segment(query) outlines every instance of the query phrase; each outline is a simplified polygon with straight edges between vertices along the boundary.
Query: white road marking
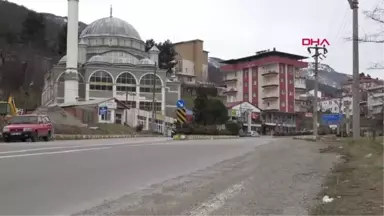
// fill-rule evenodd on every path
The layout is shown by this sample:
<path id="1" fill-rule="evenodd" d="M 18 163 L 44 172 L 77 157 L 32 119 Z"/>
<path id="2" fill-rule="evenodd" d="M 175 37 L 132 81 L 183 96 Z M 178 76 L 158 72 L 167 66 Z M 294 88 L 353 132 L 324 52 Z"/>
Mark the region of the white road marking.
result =
<path id="1" fill-rule="evenodd" d="M 204 216 L 211 215 L 212 212 L 220 208 L 224 205 L 227 200 L 235 196 L 241 192 L 244 188 L 244 183 L 242 182 L 234 185 L 223 192 L 219 194 L 209 201 L 204 203 L 197 208 L 186 214 L 184 215 L 195 216 Z"/>
<path id="2" fill-rule="evenodd" d="M 85 149 L 69 150 L 65 151 L 49 152 L 33 153 L 29 154 L 11 155 L 4 156 L 0 156 L 0 159 L 12 158 L 23 157 L 32 156 L 43 155 L 58 154 L 71 153 L 75 152 L 88 151 L 95 150 L 108 149 L 112 147 L 101 147 L 99 148 L 93 148 Z"/>
<path id="3" fill-rule="evenodd" d="M 32 153 L 26 154 L 6 155 L 0 156 L 0 159 L 12 158 L 21 157 L 41 155 L 57 154 L 64 153 L 68 153 L 86 151 L 95 150 L 108 149 L 112 148 L 116 146 L 120 146 L 124 145 L 127 147 L 151 146 L 162 145 L 207 145 L 206 143 L 195 143 L 192 139 L 187 141 L 180 141 L 152 143 L 147 143 L 148 141 L 135 142 L 127 143 L 127 142 L 108 144 L 85 145 L 69 146 L 52 147 L 42 148 L 30 149 L 18 150 L 12 151 L 0 152 L 0 155 L 3 154 L 21 153 L 38 151 L 45 150 L 63 149 L 76 148 L 72 150 L 60 151 L 46 152 Z M 220 140 L 220 142 L 210 143 L 208 145 L 217 145 L 234 144 L 232 140 L 230 143 L 222 143 L 223 140 Z M 235 140 L 238 142 L 244 142 L 247 140 Z M 75 149 L 77 148 L 84 148 L 82 149 Z M 224 141 L 230 141 L 229 139 Z M 97 148 L 91 148 L 95 146 Z M 266 143 L 261 143 L 264 144 Z"/>
<path id="4" fill-rule="evenodd" d="M 36 148 L 20 150 L 8 151 L 0 152 L 0 154 L 4 154 L 17 153 L 21 153 L 33 151 L 49 150 L 60 149 L 72 148 L 83 147 L 81 146 L 67 146 L 65 147 L 54 147 L 40 148 Z"/>
<path id="5" fill-rule="evenodd" d="M 99 146 L 110 146 L 127 145 L 134 144 L 145 143 L 149 141 L 136 141 L 134 142 L 123 142 L 117 143 L 99 144 L 90 145 L 86 144 L 82 145 L 66 146 L 53 147 L 39 148 L 35 148 L 19 150 L 9 151 L 0 152 L 0 154 L 22 153 L 27 152 L 35 151 L 50 150 L 60 149 L 77 148 L 97 147 Z M 142 144 L 140 145 L 144 145 L 146 144 Z M 159 144 L 161 144 L 160 142 Z"/>

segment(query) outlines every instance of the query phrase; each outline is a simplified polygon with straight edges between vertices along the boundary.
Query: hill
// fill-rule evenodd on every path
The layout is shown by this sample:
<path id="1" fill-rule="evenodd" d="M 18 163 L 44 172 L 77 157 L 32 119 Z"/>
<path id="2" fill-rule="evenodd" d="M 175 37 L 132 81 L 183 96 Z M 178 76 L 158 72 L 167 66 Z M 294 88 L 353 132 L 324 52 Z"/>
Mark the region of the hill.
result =
<path id="1" fill-rule="evenodd" d="M 0 100 L 4 100 L 9 94 L 13 94 L 18 106 L 25 104 L 23 108 L 34 108 L 39 104 L 41 91 L 44 83 L 44 74 L 51 68 L 52 64 L 56 63 L 61 56 L 59 53 L 60 44 L 59 35 L 62 34 L 66 24 L 66 17 L 62 17 L 47 13 L 38 13 L 20 5 L 8 1 L 0 0 Z M 79 24 L 79 30 L 83 30 L 87 25 L 81 22 Z M 28 96 L 28 98 L 23 97 Z"/>

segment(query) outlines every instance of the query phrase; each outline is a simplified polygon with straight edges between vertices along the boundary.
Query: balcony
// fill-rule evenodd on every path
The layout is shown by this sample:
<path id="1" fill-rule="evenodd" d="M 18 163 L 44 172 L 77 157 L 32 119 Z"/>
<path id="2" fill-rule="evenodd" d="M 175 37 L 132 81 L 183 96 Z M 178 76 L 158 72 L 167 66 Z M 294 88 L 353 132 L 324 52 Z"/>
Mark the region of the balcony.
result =
<path id="1" fill-rule="evenodd" d="M 266 102 L 264 103 L 263 104 L 263 110 L 269 110 L 267 111 L 275 110 L 279 110 L 280 108 L 278 103 L 277 102 L 273 103 Z"/>
<path id="2" fill-rule="evenodd" d="M 306 107 L 301 105 L 295 104 L 295 108 L 294 111 L 297 112 L 307 112 L 308 111 Z"/>
<path id="3" fill-rule="evenodd" d="M 299 79 L 295 79 L 295 81 L 294 85 L 297 90 L 306 90 L 306 85 L 305 80 Z"/>
<path id="4" fill-rule="evenodd" d="M 304 97 L 299 95 L 295 95 L 295 101 L 299 101 L 297 102 L 302 101 L 306 101 L 307 99 L 307 97 Z"/>
<path id="5" fill-rule="evenodd" d="M 265 76 L 274 76 L 278 75 L 278 72 L 274 70 L 266 70 L 260 75 Z"/>
<path id="6" fill-rule="evenodd" d="M 279 94 L 278 91 L 272 91 L 270 92 L 264 92 L 262 96 L 262 99 L 265 100 L 275 100 L 279 98 Z"/>
<path id="7" fill-rule="evenodd" d="M 230 88 L 226 90 L 222 93 L 227 94 L 233 94 L 238 92 L 236 88 Z"/>
<path id="8" fill-rule="evenodd" d="M 232 83 L 237 82 L 238 79 L 236 78 L 228 78 L 226 79 L 225 79 L 221 82 L 224 84 L 228 83 Z"/>
<path id="9" fill-rule="evenodd" d="M 271 81 L 266 81 L 262 83 L 262 87 L 265 88 L 269 88 L 278 87 L 279 85 L 278 79 L 275 79 Z"/>

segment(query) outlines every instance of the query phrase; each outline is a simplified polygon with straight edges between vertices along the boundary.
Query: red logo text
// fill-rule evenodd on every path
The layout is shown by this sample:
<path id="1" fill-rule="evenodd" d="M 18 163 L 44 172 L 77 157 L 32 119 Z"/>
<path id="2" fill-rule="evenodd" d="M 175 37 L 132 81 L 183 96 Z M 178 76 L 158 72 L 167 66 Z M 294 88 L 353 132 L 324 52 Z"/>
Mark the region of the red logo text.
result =
<path id="1" fill-rule="evenodd" d="M 305 46 L 314 46 L 316 45 L 321 46 L 325 45 L 329 46 L 330 44 L 327 39 L 313 38 L 303 38 L 302 41 L 302 45 Z"/>

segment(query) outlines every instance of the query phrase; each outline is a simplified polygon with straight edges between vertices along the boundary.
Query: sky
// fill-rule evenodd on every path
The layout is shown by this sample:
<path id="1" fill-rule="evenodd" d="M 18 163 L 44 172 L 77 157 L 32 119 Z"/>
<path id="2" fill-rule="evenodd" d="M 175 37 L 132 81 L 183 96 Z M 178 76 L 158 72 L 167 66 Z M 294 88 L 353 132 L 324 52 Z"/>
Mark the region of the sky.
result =
<path id="1" fill-rule="evenodd" d="M 204 40 L 204 49 L 210 52 L 208 56 L 226 59 L 238 58 L 252 55 L 257 51 L 275 48 L 280 51 L 309 56 L 306 47 L 301 46 L 302 38 L 316 38 L 327 39 L 329 43 L 327 58 L 322 63 L 328 64 L 337 71 L 348 74 L 352 74 L 352 43 L 344 38 L 352 36 L 352 13 L 347 0 L 79 0 L 79 20 L 88 24 L 100 18 L 109 16 L 111 4 L 113 8 L 113 16 L 123 19 L 134 26 L 140 34 L 143 40 L 154 38 L 156 42 L 168 39 L 175 42 L 197 39 Z M 360 51 L 360 72 L 365 72 L 374 77 L 384 78 L 384 70 L 367 70 L 372 64 L 379 62 L 384 62 L 384 44 L 374 44 L 360 43 L 359 47 Z M 61 16 L 67 16 L 67 0 L 9 0 L 39 12 L 46 12 Z M 359 17 L 359 34 L 362 35 L 378 32 L 381 26 L 365 17 L 363 11 L 372 9 L 379 4 L 384 5 L 384 0 L 360 0 Z"/>

